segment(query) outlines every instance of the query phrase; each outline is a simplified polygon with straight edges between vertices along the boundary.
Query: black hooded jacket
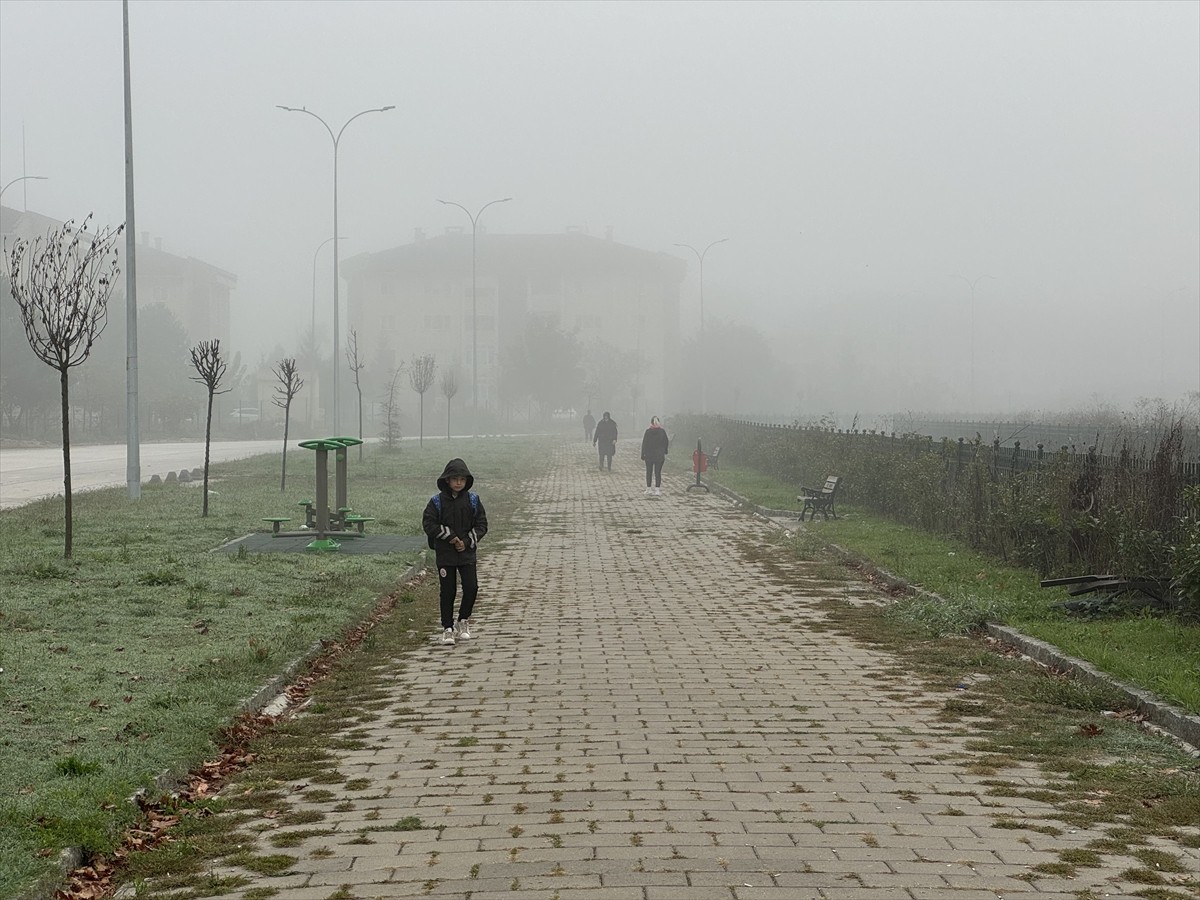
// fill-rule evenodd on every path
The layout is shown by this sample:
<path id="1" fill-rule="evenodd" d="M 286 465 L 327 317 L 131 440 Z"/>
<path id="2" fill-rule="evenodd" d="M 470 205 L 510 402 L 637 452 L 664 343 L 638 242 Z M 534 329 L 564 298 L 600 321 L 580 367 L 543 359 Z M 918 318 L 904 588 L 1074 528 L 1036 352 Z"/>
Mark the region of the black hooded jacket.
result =
<path id="1" fill-rule="evenodd" d="M 422 526 L 431 548 L 435 549 L 437 566 L 472 564 L 476 563 L 476 547 L 489 529 L 483 504 L 478 495 L 470 491 L 474 480 L 465 462 L 457 457 L 449 461 L 437 482 L 439 493 L 434 495 L 427 504 L 423 513 Z M 466 478 L 464 489 L 455 497 L 450 490 L 448 478 L 454 474 Z M 463 551 L 457 551 L 450 542 L 454 537 L 461 538 L 465 546 Z"/>

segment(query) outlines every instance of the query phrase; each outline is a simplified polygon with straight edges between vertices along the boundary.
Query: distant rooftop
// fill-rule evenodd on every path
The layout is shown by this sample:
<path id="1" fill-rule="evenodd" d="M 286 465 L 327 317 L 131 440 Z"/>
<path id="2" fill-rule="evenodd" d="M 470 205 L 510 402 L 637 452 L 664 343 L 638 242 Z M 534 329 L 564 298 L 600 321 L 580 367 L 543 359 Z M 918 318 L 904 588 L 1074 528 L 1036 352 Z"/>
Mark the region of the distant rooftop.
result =
<path id="1" fill-rule="evenodd" d="M 552 234 L 480 234 L 477 239 L 476 254 L 478 266 L 489 271 L 537 271 L 543 274 L 557 270 L 567 273 L 601 269 L 638 269 L 663 273 L 682 281 L 688 271 L 686 262 L 670 254 L 645 250 L 576 231 Z M 471 233 L 463 230 L 430 237 L 418 236 L 413 242 L 384 251 L 360 254 L 343 261 L 341 266 L 347 275 L 403 270 L 408 272 L 447 273 L 471 262 Z"/>

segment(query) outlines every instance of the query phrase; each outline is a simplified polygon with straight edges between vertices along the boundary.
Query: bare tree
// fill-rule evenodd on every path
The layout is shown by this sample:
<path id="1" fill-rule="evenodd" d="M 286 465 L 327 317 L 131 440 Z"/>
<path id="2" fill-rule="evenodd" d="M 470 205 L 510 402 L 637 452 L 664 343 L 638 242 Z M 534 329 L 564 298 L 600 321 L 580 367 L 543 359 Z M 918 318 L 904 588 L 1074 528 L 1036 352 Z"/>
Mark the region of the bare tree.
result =
<path id="1" fill-rule="evenodd" d="M 346 358 L 348 366 L 353 376 L 358 400 L 358 438 L 362 442 L 363 436 L 363 398 L 359 372 L 365 367 L 365 362 L 360 360 L 356 330 L 351 329 L 347 342 Z M 359 443 L 358 448 L 359 460 L 362 461 L 363 444 Z"/>
<path id="2" fill-rule="evenodd" d="M 409 373 L 411 387 L 420 397 L 419 412 L 420 431 L 419 443 L 423 447 L 423 407 L 424 395 L 433 384 L 437 368 L 434 355 L 428 354 L 422 356 L 413 356 Z"/>
<path id="3" fill-rule="evenodd" d="M 290 408 L 293 400 L 305 383 L 298 375 L 296 358 L 283 358 L 271 369 L 278 381 L 272 403 L 284 411 L 284 427 L 281 475 L 281 493 L 286 489 L 286 457 L 290 420 Z"/>
<path id="4" fill-rule="evenodd" d="M 78 230 L 72 220 L 31 241 L 18 237 L 6 257 L 12 295 L 17 303 L 27 339 L 36 356 L 59 373 L 64 481 L 65 517 L 64 559 L 72 557 L 73 519 L 70 443 L 69 369 L 84 363 L 107 323 L 107 305 L 119 273 L 117 239 L 125 226 L 107 227 L 92 235 L 87 229 L 92 217 L 89 213 Z"/>
<path id="5" fill-rule="evenodd" d="M 446 399 L 447 409 L 447 440 L 450 441 L 450 413 L 451 401 L 457 393 L 459 388 L 456 369 L 448 368 L 442 371 L 440 382 L 440 386 L 441 392 Z"/>
<path id="6" fill-rule="evenodd" d="M 198 374 L 190 379 L 205 385 L 208 392 L 207 413 L 206 417 L 202 517 L 207 517 L 211 432 L 214 395 L 228 392 L 229 389 L 219 390 L 222 380 L 226 373 L 229 364 L 221 357 L 219 338 L 208 341 L 202 341 L 190 351 L 192 365 Z"/>
<path id="7" fill-rule="evenodd" d="M 392 371 L 388 384 L 382 399 L 384 416 L 384 431 L 380 434 L 385 450 L 396 450 L 400 439 L 398 391 L 398 382 L 404 368 L 402 363 Z"/>

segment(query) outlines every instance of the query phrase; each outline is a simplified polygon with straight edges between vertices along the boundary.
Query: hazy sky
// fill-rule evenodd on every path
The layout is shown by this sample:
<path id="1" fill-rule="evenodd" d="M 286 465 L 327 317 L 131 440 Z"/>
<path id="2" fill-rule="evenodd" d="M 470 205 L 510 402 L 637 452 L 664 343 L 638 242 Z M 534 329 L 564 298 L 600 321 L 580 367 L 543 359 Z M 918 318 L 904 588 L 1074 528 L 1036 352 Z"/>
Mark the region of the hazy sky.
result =
<path id="1" fill-rule="evenodd" d="M 149 231 L 171 252 L 198 257 L 237 274 L 234 346 L 257 354 L 274 316 L 283 345 L 294 345 L 311 308 L 313 252 L 331 234 L 332 142 L 316 119 L 276 109 L 276 104 L 306 106 L 337 127 L 361 109 L 394 104 L 395 111 L 358 118 L 345 132 L 339 154 L 343 258 L 408 242 L 417 226 L 431 234 L 470 222 L 438 196 L 474 207 L 497 197 L 515 199 L 484 214 L 491 232 L 556 232 L 573 225 L 657 252 L 728 237 L 705 260 L 706 317 L 740 319 L 768 332 L 805 382 L 854 381 L 847 404 L 874 409 L 965 409 L 972 315 L 967 277 L 977 282 L 974 325 L 977 408 L 1052 408 L 1160 394 L 1174 401 L 1200 386 L 1200 2 L 643 3 L 203 2 L 130 2 L 138 232 Z M 3 202 L 54 216 L 117 223 L 124 219 L 121 4 L 115 0 L 0 0 L 0 182 L 26 174 L 50 177 L 9 188 Z M 843 349 L 847 365 L 835 371 L 804 366 L 803 343 L 818 336 Z M 685 285 L 684 330 L 696 328 L 695 283 Z M 322 310 L 329 305 L 328 247 L 318 268 Z"/>

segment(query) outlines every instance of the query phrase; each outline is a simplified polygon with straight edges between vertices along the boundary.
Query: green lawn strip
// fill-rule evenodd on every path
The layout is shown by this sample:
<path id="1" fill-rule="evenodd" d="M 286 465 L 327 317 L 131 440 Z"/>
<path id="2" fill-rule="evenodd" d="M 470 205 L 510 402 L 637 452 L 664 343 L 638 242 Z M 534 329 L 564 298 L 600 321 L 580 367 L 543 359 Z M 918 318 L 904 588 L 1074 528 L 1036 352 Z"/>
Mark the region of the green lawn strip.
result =
<path id="1" fill-rule="evenodd" d="M 211 553 L 212 548 L 249 532 L 267 529 L 262 516 L 289 515 L 302 522 L 298 501 L 314 497 L 313 454 L 290 449 L 288 491 L 280 493 L 278 454 L 213 466 L 209 517 L 201 518 L 201 489 L 191 484 L 144 488 L 140 501 L 128 502 L 122 488 L 76 495 L 74 560 L 62 560 L 62 500 L 50 499 L 0 513 L 0 540 L 6 548 L 0 567 L 5 589 L 0 615 L 0 867 L 0 896 L 17 896 L 52 870 L 53 855 L 64 846 L 81 846 L 93 854 L 110 851 L 137 814 L 128 797 L 164 771 L 183 773 L 213 752 L 212 737 L 248 696 L 323 639 L 334 638 L 362 619 L 412 562 L 413 553 L 376 556 Z M 491 513 L 490 478 L 502 481 L 536 470 L 545 457 L 546 442 L 535 439 L 426 440 L 424 448 L 408 446 L 393 455 L 368 446 L 362 461 L 350 450 L 349 500 L 356 510 L 376 518 L 370 531 L 418 535 L 420 515 L 449 456 L 467 457 Z M 493 522 L 493 545 L 505 539 L 503 518 Z"/>
<path id="2" fill-rule="evenodd" d="M 1087 661 L 1115 677 L 1147 689 L 1192 713 L 1200 713 L 1200 626 L 1171 617 L 1135 616 L 1090 621 L 1069 616 L 1052 605 L 1067 596 L 1064 590 L 1041 590 L 1036 572 L 1005 565 L 950 538 L 920 532 L 858 508 L 840 506 L 838 520 L 821 518 L 805 526 L 817 539 L 837 545 L 870 560 L 908 582 L 931 591 L 948 601 L 959 620 L 969 625 L 985 619 L 1007 624 L 1056 646 L 1068 654 Z M 721 467 L 718 482 L 753 502 L 768 508 L 798 508 L 792 491 L 791 503 L 785 502 L 788 491 L 761 474 L 731 464 Z M 923 611 L 931 617 L 947 612 L 928 604 Z M 921 611 L 919 600 L 910 605 Z"/>

